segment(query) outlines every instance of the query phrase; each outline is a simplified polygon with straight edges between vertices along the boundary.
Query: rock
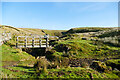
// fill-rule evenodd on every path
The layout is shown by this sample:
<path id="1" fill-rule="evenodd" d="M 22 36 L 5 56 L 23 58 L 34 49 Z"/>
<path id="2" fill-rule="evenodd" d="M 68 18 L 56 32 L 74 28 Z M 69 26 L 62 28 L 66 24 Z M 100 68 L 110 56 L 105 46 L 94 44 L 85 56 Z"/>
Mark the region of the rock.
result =
<path id="1" fill-rule="evenodd" d="M 114 68 L 115 71 L 120 71 L 116 68 Z"/>
<path id="2" fill-rule="evenodd" d="M 34 65 L 35 69 L 36 67 L 36 71 L 41 71 L 39 70 L 45 69 L 49 66 L 47 65 L 50 65 L 50 62 L 44 57 L 46 56 L 43 56 L 39 57 L 39 58 L 35 64 Z"/>
<path id="3" fill-rule="evenodd" d="M 39 55 L 38 57 L 35 59 L 39 59 Z"/>
<path id="4" fill-rule="evenodd" d="M 113 68 L 111 69 L 118 68 L 116 69 L 120 70 L 120 59 L 110 59 L 112 60 L 107 60 L 106 63 L 107 66 L 111 66 Z"/>
<path id="5" fill-rule="evenodd" d="M 100 61 L 93 61 L 93 62 L 90 66 L 90 67 L 99 71 L 104 72 L 105 70 L 109 70 L 108 69 L 105 63 Z"/>
<path id="6" fill-rule="evenodd" d="M 89 66 L 87 62 L 81 62 L 81 67 L 86 68 L 90 67 Z"/>
<path id="7" fill-rule="evenodd" d="M 25 61 L 25 59 L 21 59 L 20 61 Z"/>
<path id="8" fill-rule="evenodd" d="M 82 40 L 87 40 L 87 38 L 83 37 Z"/>

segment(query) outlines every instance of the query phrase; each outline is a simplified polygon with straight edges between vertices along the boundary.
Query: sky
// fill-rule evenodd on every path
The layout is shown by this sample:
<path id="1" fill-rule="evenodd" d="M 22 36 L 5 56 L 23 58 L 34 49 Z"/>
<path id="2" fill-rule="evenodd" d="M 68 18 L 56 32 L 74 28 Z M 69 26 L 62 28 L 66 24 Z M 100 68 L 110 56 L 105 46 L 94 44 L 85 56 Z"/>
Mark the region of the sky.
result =
<path id="1" fill-rule="evenodd" d="M 0 0 L 3 2 L 119 2 L 120 0 Z"/>
<path id="2" fill-rule="evenodd" d="M 9 25 L 14 27 L 23 28 L 33 28 L 46 29 L 61 30 L 65 30 L 76 27 L 100 27 L 98 26 L 105 27 L 117 27 L 118 25 L 118 3 L 116 2 L 2 2 L 2 25 Z"/>

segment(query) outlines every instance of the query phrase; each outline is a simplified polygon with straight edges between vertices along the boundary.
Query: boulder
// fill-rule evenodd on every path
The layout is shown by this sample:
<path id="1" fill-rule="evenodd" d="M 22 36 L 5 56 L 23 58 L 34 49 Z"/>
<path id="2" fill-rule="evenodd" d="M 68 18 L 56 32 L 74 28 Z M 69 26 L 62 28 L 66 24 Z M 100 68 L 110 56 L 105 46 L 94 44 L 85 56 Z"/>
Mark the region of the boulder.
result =
<path id="1" fill-rule="evenodd" d="M 112 60 L 107 60 L 106 63 L 107 66 L 111 66 L 113 70 L 115 68 L 119 70 L 120 70 L 120 59 L 110 59 Z"/>
<path id="2" fill-rule="evenodd" d="M 98 71 L 103 72 L 107 70 L 108 70 L 108 68 L 104 62 L 98 61 L 93 61 L 93 63 L 89 66 L 92 68 Z"/>
<path id="3" fill-rule="evenodd" d="M 82 40 L 87 40 L 87 38 L 83 37 Z"/>
<path id="4" fill-rule="evenodd" d="M 35 62 L 34 66 L 36 69 L 36 71 L 46 70 L 47 68 L 50 64 L 50 62 L 44 57 L 46 56 L 42 56 L 38 58 L 36 64 Z"/>

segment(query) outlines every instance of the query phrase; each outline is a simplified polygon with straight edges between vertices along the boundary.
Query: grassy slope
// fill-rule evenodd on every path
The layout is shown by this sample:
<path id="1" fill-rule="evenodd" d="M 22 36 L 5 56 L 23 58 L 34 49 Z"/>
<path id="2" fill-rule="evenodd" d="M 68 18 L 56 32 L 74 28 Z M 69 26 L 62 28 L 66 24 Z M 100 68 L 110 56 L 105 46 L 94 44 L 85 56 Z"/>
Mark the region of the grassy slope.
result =
<path id="1" fill-rule="evenodd" d="M 48 74 L 42 74 L 38 77 L 41 78 L 42 77 L 43 78 L 47 77 L 48 78 L 54 77 L 55 78 L 78 78 L 83 79 L 81 78 L 86 79 L 90 79 L 92 75 L 92 78 L 98 78 L 96 79 L 103 78 L 120 78 L 118 76 L 112 73 L 107 74 L 109 73 L 100 73 L 92 69 L 89 68 L 85 69 L 87 68 L 75 67 L 68 67 L 68 68 L 54 69 L 52 69 L 48 70 Z"/>
<path id="2" fill-rule="evenodd" d="M 35 61 L 36 61 L 34 58 L 34 57 L 27 53 L 22 51 L 19 49 L 12 48 L 8 45 L 2 44 L 4 45 L 0 46 L 1 49 L 2 47 L 2 51 L 0 51 L 1 52 L 3 53 L 0 53 L 1 56 L 2 54 L 2 67 L 3 65 L 2 71 L 0 75 L 1 76 L 4 78 L 16 78 L 18 76 L 23 76 L 24 77 L 28 75 L 28 74 L 23 73 L 25 72 L 20 72 L 18 71 L 20 70 L 16 71 L 10 67 L 13 66 L 21 66 L 22 69 L 22 66 L 29 66 L 27 67 L 32 66 L 33 66 Z"/>
<path id="3" fill-rule="evenodd" d="M 27 77 L 32 78 L 90 78 L 90 74 L 92 74 L 93 78 L 118 78 L 118 76 L 113 73 L 100 73 L 92 69 L 81 68 L 81 67 L 72 68 L 68 67 L 70 68 L 53 69 L 48 69 L 48 72 L 47 73 L 43 73 L 38 76 L 37 76 L 34 68 L 29 65 L 33 65 L 33 64 L 35 61 L 34 57 L 33 57 L 30 55 L 26 53 L 21 51 L 18 49 L 11 48 L 9 45 L 5 45 L 5 44 L 1 46 L 3 51 L 2 52 L 2 66 L 9 66 L 9 67 L 2 68 L 2 71 L 0 75 L 5 78 L 29 78 Z M 11 65 L 11 62 L 13 62 L 12 64 L 14 63 L 15 66 L 17 63 L 17 66 L 13 67 L 9 65 Z M 20 62 L 18 63 L 15 62 Z M 82 42 L 84 42 L 83 40 Z"/>
<path id="4" fill-rule="evenodd" d="M 4 61 L 2 65 L 3 66 L 7 66 L 12 64 L 16 65 L 17 63 L 17 66 L 13 67 L 10 66 L 6 68 L 2 68 L 2 73 L 0 75 L 5 78 L 17 78 L 21 77 L 22 78 L 26 78 L 30 77 L 30 78 L 34 77 L 34 78 L 38 77 L 39 78 L 44 78 L 48 77 L 49 78 L 57 78 L 59 77 L 64 78 L 68 77 L 66 78 L 90 78 L 90 72 L 91 74 L 92 72 L 93 78 L 118 78 L 118 76 L 113 73 L 100 73 L 92 69 L 80 68 L 82 67 L 76 68 L 70 68 L 52 69 L 48 69 L 48 72 L 46 73 L 40 74 L 40 76 L 37 76 L 35 70 L 31 65 L 33 65 L 35 61 L 34 57 L 33 57 L 27 53 L 22 51 L 18 49 L 12 48 L 9 45 L 10 45 L 14 43 L 14 40 L 9 41 L 9 44 L 8 43 L 1 46 L 3 50 L 2 51 L 2 61 Z M 84 58 L 98 58 L 115 57 L 120 57 L 118 53 L 111 54 L 111 53 L 109 52 L 118 50 L 120 48 L 114 47 L 113 47 L 101 44 L 102 45 L 97 44 L 95 45 L 93 41 L 85 40 L 81 40 L 80 38 L 77 38 L 73 39 L 63 40 L 56 42 L 58 43 L 54 45 L 57 47 L 54 48 L 57 52 L 52 55 L 60 55 L 58 56 L 68 55 L 69 57 Z M 38 34 L 35 32 L 41 32 L 37 29 L 21 29 L 21 33 L 23 30 L 23 33 L 28 32 Z M 62 44 L 67 47 L 69 47 L 69 50 L 66 54 L 65 51 L 62 47 L 61 51 L 58 51 L 61 49 L 57 46 L 60 46 Z M 18 33 L 19 31 L 15 29 L 13 29 L 14 34 L 15 33 Z M 50 33 L 49 31 L 49 33 L 53 35 L 53 33 Z M 8 29 L 6 28 L 5 28 L 6 30 Z M 9 27 L 8 30 L 10 30 Z M 107 51 L 107 55 L 106 53 Z M 27 31 L 28 30 L 30 31 Z"/>
<path id="5" fill-rule="evenodd" d="M 4 25 L 0 26 L 1 28 L 0 29 L 0 33 L 5 32 L 3 31 L 9 32 L 16 35 L 27 35 L 34 34 L 41 35 L 45 35 L 41 30 L 43 29 L 39 29 L 27 28 L 17 28 L 10 26 L 2 26 Z M 45 32 L 51 36 L 61 36 L 62 35 L 61 31 L 62 32 L 66 30 L 44 30 Z"/>
<path id="6" fill-rule="evenodd" d="M 67 31 L 67 33 L 79 33 L 92 32 L 96 32 L 106 30 L 112 29 L 110 28 L 106 28 L 94 27 L 82 27 L 80 28 L 73 28 Z"/>
<path id="7" fill-rule="evenodd" d="M 65 55 L 71 57 L 75 57 L 80 58 L 84 57 L 82 58 L 107 58 L 105 57 L 110 58 L 119 58 L 120 56 L 120 48 L 118 47 L 114 47 L 106 45 L 102 43 L 88 40 L 81 40 L 80 38 L 77 38 L 73 39 L 63 40 L 56 42 L 58 43 L 54 45 L 57 47 L 53 48 L 58 52 L 54 53 L 54 55 L 59 55 L 63 56 Z M 65 48 L 69 48 L 67 52 L 65 52 Z"/>
<path id="8" fill-rule="evenodd" d="M 19 28 L 33 34 L 44 35 L 46 35 L 40 30 L 44 30 L 45 32 L 46 33 L 50 35 L 51 36 L 56 36 L 59 35 L 57 36 L 61 35 L 59 36 L 63 35 L 60 33 L 66 30 L 51 30 L 39 29 L 27 28 Z"/>

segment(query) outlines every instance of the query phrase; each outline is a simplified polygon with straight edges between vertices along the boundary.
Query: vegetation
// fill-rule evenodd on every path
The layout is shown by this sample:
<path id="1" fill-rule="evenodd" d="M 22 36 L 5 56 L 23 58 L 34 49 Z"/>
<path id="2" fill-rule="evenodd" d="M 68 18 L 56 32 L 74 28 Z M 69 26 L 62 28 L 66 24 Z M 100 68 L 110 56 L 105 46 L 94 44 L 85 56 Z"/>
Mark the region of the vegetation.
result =
<path id="1" fill-rule="evenodd" d="M 108 57 L 109 54 L 109 58 L 118 57 L 116 56 L 120 57 L 118 49 L 120 49 L 120 48 L 116 48 L 111 46 L 106 45 L 101 42 L 92 41 L 88 40 L 82 40 L 78 38 L 74 39 L 71 39 L 63 41 L 63 40 L 56 42 L 54 43 L 56 43 L 54 49 L 54 50 L 58 51 L 54 53 L 54 54 L 62 56 L 73 57 L 80 58 L 84 57 L 82 58 L 90 58 L 88 57 L 95 58 L 104 58 Z"/>
<path id="2" fill-rule="evenodd" d="M 105 44 L 103 41 L 99 40 L 100 36 L 108 37 L 108 34 L 107 30 L 114 30 L 111 28 L 74 28 L 67 31 L 66 32 L 62 30 L 58 31 L 59 30 L 44 30 L 45 33 L 50 35 L 53 36 L 60 36 L 59 40 L 55 40 L 51 41 L 52 48 L 49 49 L 45 51 L 46 50 L 40 49 L 21 49 L 15 48 L 15 36 L 18 35 L 28 35 L 39 34 L 44 35 L 44 33 L 42 33 L 40 29 L 21 28 L 17 28 L 8 26 L 1 26 L 0 30 L 6 30 L 6 32 L 11 32 L 12 34 L 12 39 L 3 43 L 0 47 L 0 55 L 2 55 L 2 71 L 0 74 L 1 77 L 2 75 L 2 78 L 66 78 L 64 79 L 71 78 L 80 78 L 87 79 L 91 80 L 95 78 L 100 79 L 104 79 L 109 78 L 113 79 L 113 78 L 117 79 L 120 78 L 120 67 L 119 69 L 120 63 L 120 47 L 114 45 L 108 44 L 110 43 Z M 99 36 L 94 36 L 94 34 L 85 34 L 89 32 L 94 32 L 98 34 L 99 34 Z M 102 32 L 105 31 L 105 33 L 100 34 L 98 33 L 102 31 Z M 32 55 L 32 53 L 36 54 L 37 55 Z M 113 37 L 114 36 L 109 36 L 109 37 Z M 116 37 L 116 33 L 115 31 L 115 35 Z"/>
<path id="3" fill-rule="evenodd" d="M 26 28 L 17 28 L 10 26 L 0 25 L 0 29 L 1 33 L 4 32 L 9 32 L 16 36 L 19 35 L 23 35 L 21 36 L 26 35 L 45 35 L 45 33 L 42 32 L 42 29 L 38 29 Z M 46 34 L 49 34 L 51 36 L 61 36 L 62 34 L 62 32 L 66 31 L 64 30 L 47 30 L 43 29 L 44 32 L 46 32 Z"/>
<path id="4" fill-rule="evenodd" d="M 85 27 L 81 28 L 73 28 L 67 31 L 67 33 L 79 33 L 92 32 L 96 32 L 105 30 L 109 30 L 109 28 L 105 28 L 93 27 Z"/>

